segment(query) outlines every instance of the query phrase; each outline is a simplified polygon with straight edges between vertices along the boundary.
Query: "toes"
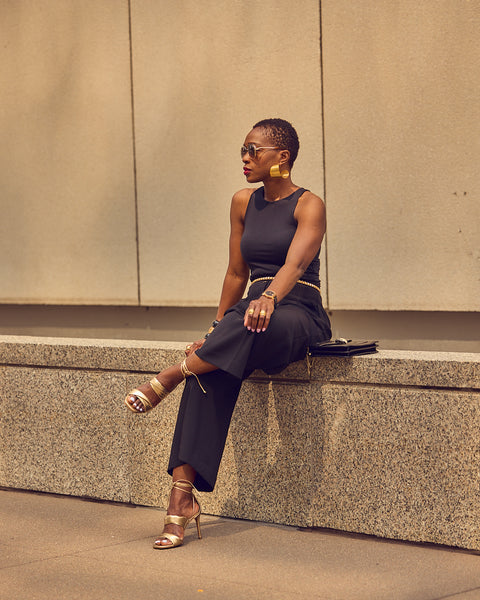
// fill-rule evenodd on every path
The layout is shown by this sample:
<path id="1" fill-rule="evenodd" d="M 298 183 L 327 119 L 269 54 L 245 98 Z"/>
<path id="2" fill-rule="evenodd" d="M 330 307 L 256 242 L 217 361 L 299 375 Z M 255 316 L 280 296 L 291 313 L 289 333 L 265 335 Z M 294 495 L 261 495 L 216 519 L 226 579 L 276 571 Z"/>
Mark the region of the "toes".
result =
<path id="1" fill-rule="evenodd" d="M 155 540 L 154 544 L 158 546 L 170 546 L 174 544 L 168 538 L 164 538 L 162 537 L 156 540 Z"/>
<path id="2" fill-rule="evenodd" d="M 143 404 L 142 404 L 136 396 L 132 395 L 130 395 L 127 400 L 130 406 L 136 410 L 138 412 L 143 412 L 144 410 Z"/>

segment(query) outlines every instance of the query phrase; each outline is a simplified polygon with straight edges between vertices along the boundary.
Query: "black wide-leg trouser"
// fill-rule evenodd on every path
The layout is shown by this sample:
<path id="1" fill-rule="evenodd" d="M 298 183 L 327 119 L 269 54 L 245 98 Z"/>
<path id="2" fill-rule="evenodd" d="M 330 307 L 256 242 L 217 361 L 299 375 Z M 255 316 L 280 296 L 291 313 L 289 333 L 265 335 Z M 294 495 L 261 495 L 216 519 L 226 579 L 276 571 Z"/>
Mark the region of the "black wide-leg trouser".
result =
<path id="1" fill-rule="evenodd" d="M 193 467 L 197 474 L 194 484 L 199 491 L 213 491 L 232 415 L 242 383 L 241 380 L 223 371 L 215 371 L 201 377 L 201 382 L 207 393 L 203 393 L 194 377 L 189 377 L 186 382 L 180 406 L 171 452 L 168 470 L 171 475 L 174 468 L 183 464 L 188 464 Z"/>
<path id="2" fill-rule="evenodd" d="M 213 491 L 231 419 L 243 380 L 257 368 L 271 374 L 281 371 L 289 364 L 305 357 L 310 342 L 331 339 L 330 323 L 322 306 L 318 304 L 318 292 L 299 284 L 294 289 L 276 308 L 266 331 L 259 333 L 248 331 L 243 324 L 244 315 L 252 298 L 257 298 L 269 283 L 251 285 L 248 296 L 228 311 L 201 348 L 195 353 L 202 359 L 218 367 L 215 371 L 200 376 L 201 382 L 206 391 L 205 395 L 194 377 L 189 377 L 186 381 L 178 414 L 168 469 L 170 475 L 175 467 L 188 464 L 197 472 L 195 485 L 199 491 Z"/>

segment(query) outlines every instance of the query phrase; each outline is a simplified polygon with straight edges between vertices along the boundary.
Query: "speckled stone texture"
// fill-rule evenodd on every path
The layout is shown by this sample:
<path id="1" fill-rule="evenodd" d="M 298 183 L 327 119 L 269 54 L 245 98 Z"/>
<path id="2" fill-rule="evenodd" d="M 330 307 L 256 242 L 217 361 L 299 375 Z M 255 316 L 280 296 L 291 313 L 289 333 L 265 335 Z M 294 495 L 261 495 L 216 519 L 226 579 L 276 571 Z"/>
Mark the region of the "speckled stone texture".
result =
<path id="1" fill-rule="evenodd" d="M 302 526 L 319 526 L 398 539 L 431 542 L 480 550 L 480 354 L 381 351 L 377 354 L 350 358 L 318 358 L 297 362 L 272 379 L 257 371 L 244 383 L 234 414 L 215 493 L 200 495 L 205 513 Z M 28 489 L 166 507 L 170 482 L 166 469 L 182 386 L 176 389 L 158 408 L 144 416 L 132 413 L 122 404 L 126 393 L 166 366 L 182 359 L 184 343 L 144 342 L 0 336 L 0 486 Z"/>

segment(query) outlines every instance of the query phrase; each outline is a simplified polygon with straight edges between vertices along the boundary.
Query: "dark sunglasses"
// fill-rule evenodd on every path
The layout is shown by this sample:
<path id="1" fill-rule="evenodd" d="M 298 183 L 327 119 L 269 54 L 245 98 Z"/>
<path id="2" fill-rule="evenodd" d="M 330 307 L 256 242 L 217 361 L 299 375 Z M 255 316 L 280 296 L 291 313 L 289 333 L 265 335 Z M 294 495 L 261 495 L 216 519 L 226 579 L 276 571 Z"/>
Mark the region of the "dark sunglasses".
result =
<path id="1" fill-rule="evenodd" d="M 256 147 L 254 143 L 249 143 L 246 147 L 244 144 L 241 148 L 241 154 L 242 158 L 247 152 L 251 158 L 256 158 L 258 149 L 259 150 L 268 149 L 278 149 L 278 147 Z"/>

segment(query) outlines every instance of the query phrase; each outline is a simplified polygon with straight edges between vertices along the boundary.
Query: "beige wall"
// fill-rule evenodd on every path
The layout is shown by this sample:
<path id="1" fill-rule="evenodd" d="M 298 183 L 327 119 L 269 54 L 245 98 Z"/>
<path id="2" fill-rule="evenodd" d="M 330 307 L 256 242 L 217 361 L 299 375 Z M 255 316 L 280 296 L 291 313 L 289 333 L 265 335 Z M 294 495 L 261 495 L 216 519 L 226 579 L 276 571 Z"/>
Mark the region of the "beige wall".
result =
<path id="1" fill-rule="evenodd" d="M 429 310 L 480 310 L 480 66 L 480 2 L 465 0 L 361 0 L 322 0 L 323 31 L 327 201 L 328 205 L 328 244 L 329 304 L 332 309 Z"/>
<path id="2" fill-rule="evenodd" d="M 188 343 L 202 338 L 215 317 L 216 307 L 182 307 L 94 306 L 52 306 L 0 305 L 0 335 L 10 335 L 110 339 L 172 341 Z M 333 336 L 357 339 L 374 339 L 379 341 L 382 349 L 426 350 L 462 352 L 480 352 L 480 341 L 478 333 L 478 313 L 426 311 L 331 311 Z"/>
<path id="3" fill-rule="evenodd" d="M 242 0 L 163 2 L 156 0 L 134 0 L 132 6 L 137 174 L 139 201 L 139 231 L 141 298 L 146 305 L 213 305 L 217 304 L 226 264 L 230 199 L 235 191 L 245 186 L 239 151 L 245 136 L 255 122 L 264 117 L 279 116 L 292 120 L 299 131 L 303 148 L 296 167 L 296 180 L 321 193 L 323 184 L 322 157 L 320 53 L 318 38 L 319 9 L 317 0 L 302 1 L 292 12 L 290 0 L 246 3 Z"/>
<path id="4" fill-rule="evenodd" d="M 0 21 L 2 25 L 1 99 L 0 190 L 1 213 L 0 230 L 0 300 L 4 302 L 39 303 L 133 304 L 137 302 L 137 266 L 135 236 L 135 213 L 130 99 L 128 13 L 126 1 L 21 0 L 0 3 Z"/>
<path id="5" fill-rule="evenodd" d="M 132 305 L 151 306 L 215 306 L 226 264 L 229 201 L 234 191 L 244 185 L 238 149 L 251 125 L 264 116 L 282 116 L 292 121 L 300 133 L 301 151 L 294 174 L 296 182 L 326 197 L 329 235 L 323 252 L 322 288 L 332 310 L 476 311 L 480 310 L 479 151 L 480 4 L 466 0 L 360 0 L 322 0 L 321 9 L 322 58 L 320 54 L 320 8 L 318 0 L 245 2 L 128 0 L 19 0 L 0 3 L 4 59 L 1 68 L 1 144 L 0 302 L 14 304 Z M 325 179 L 322 130 L 325 120 Z M 322 61 L 324 110 L 322 114 Z"/>
<path id="6" fill-rule="evenodd" d="M 245 185 L 238 151 L 253 122 L 266 116 L 281 115 L 294 121 L 302 138 L 302 155 L 298 162 L 298 181 L 315 190 L 322 191 L 322 154 L 320 56 L 318 37 L 319 9 L 316 0 L 305 1 L 286 19 L 290 1 L 252 2 L 246 11 L 244 2 L 131 1 L 131 40 L 133 52 L 133 82 L 130 75 L 129 4 L 125 1 L 21 0 L 0 5 L 0 16 L 7 39 L 2 88 L 9 91 L 2 113 L 1 131 L 9 143 L 1 146 L 3 173 L 0 195 L 2 203 L 0 297 L 2 302 L 84 304 L 137 304 L 139 287 L 141 305 L 215 305 L 226 265 L 229 203 L 233 192 Z M 135 113 L 135 182 L 131 90 L 132 84 Z M 138 205 L 139 269 L 137 274 L 136 201 Z"/>

